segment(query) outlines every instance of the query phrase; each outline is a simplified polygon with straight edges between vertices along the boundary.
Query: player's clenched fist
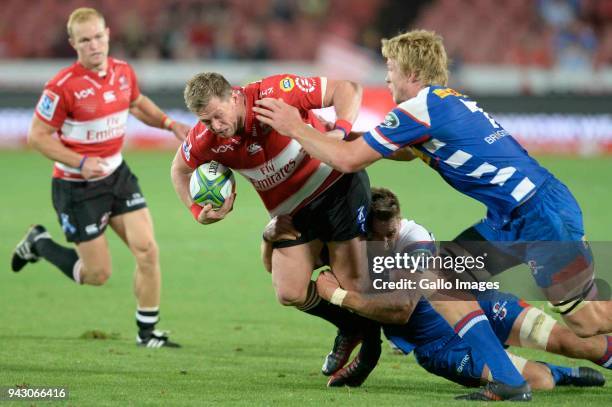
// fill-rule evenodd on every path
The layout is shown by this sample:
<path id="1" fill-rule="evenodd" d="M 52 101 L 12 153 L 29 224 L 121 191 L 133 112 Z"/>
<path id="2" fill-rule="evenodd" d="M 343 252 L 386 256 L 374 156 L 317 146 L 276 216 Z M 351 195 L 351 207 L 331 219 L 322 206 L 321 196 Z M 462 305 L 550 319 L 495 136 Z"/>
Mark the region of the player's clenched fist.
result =
<path id="1" fill-rule="evenodd" d="M 108 171 L 107 166 L 107 161 L 100 157 L 84 157 L 81 169 L 81 174 L 84 179 L 90 179 L 94 178 L 101 177 Z"/>

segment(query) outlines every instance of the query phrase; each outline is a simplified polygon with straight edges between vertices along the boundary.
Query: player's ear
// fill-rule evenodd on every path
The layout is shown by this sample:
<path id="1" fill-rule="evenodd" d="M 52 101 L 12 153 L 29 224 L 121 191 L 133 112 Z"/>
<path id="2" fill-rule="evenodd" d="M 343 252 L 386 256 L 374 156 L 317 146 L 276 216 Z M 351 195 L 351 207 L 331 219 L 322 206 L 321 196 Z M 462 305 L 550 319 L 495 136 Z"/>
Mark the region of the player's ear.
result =
<path id="1" fill-rule="evenodd" d="M 76 50 L 75 42 L 73 37 L 71 36 L 69 36 L 68 40 L 70 45 L 71 45 L 72 48 Z"/>
<path id="2" fill-rule="evenodd" d="M 111 28 L 107 27 L 105 28 L 105 32 L 107 39 L 110 39 L 110 29 Z"/>
<path id="3" fill-rule="evenodd" d="M 234 106 L 239 106 L 239 95 L 237 92 L 233 91 L 230 98 L 231 101 Z"/>

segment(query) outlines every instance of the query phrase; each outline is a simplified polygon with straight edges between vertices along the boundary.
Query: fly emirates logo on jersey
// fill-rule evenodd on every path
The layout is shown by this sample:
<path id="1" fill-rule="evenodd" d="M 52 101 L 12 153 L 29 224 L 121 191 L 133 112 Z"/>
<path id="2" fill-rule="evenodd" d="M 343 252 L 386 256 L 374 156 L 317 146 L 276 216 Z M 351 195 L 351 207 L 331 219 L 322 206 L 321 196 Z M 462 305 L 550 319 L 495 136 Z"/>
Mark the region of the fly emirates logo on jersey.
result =
<path id="1" fill-rule="evenodd" d="M 121 137 L 125 134 L 128 115 L 128 110 L 97 119 L 81 122 L 67 119 L 62 127 L 62 137 L 80 143 L 97 143 L 116 138 Z"/>
<path id="2" fill-rule="evenodd" d="M 264 191 L 272 189 L 289 178 L 294 173 L 296 169 L 301 163 L 307 154 L 296 140 L 292 140 L 277 156 L 270 160 L 266 161 L 263 165 L 250 169 L 242 169 L 238 171 L 249 180 L 258 191 Z"/>

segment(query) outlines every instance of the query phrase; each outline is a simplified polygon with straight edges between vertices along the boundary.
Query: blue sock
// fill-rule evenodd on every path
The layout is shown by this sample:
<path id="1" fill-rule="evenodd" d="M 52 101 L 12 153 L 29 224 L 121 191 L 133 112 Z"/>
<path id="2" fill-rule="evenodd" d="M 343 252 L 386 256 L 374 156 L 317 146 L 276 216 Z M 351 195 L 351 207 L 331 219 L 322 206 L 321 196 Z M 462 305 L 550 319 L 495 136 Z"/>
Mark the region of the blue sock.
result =
<path id="1" fill-rule="evenodd" d="M 547 363 L 543 362 L 539 362 L 547 366 L 550 370 L 556 385 L 559 386 L 570 385 L 573 377 L 577 376 L 577 373 L 574 368 L 560 366 Z"/>
<path id="2" fill-rule="evenodd" d="M 513 386 L 519 386 L 525 383 L 525 379 L 520 374 L 512 363 L 492 329 L 487 318 L 481 310 L 471 312 L 467 315 L 456 324 L 454 328 L 455 332 L 469 344 L 485 361 L 490 370 L 493 377 L 496 381 Z"/>

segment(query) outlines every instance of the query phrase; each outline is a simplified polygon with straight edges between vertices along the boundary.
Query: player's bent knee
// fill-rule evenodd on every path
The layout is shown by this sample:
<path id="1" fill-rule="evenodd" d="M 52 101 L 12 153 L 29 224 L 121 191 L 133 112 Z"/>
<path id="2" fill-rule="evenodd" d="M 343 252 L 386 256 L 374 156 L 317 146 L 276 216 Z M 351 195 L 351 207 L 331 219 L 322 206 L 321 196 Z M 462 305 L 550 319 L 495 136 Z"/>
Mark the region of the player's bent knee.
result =
<path id="1" fill-rule="evenodd" d="M 277 299 L 281 305 L 288 306 L 300 306 L 304 303 L 306 296 L 306 290 L 295 289 L 287 288 L 278 288 L 276 293 Z"/>
<path id="2" fill-rule="evenodd" d="M 85 269 L 82 274 L 83 283 L 90 285 L 99 286 L 104 285 L 108 280 L 111 276 L 113 270 L 109 267 L 97 267 Z"/>
<path id="3" fill-rule="evenodd" d="M 537 374 L 531 376 L 526 379 L 532 389 L 537 390 L 551 390 L 555 387 L 555 383 L 552 375 L 548 374 Z"/>

